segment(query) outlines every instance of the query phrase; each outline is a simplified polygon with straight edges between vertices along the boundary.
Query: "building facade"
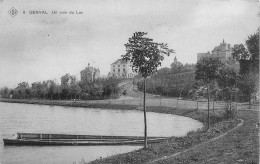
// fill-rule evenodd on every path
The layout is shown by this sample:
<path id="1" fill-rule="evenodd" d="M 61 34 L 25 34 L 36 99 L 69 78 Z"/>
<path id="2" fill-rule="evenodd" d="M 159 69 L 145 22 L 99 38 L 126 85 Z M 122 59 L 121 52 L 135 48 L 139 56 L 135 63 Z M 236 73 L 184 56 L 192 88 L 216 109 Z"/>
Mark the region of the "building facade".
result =
<path id="1" fill-rule="evenodd" d="M 81 76 L 81 81 L 85 81 L 94 82 L 92 81 L 96 80 L 100 78 L 100 72 L 99 68 L 95 68 L 91 66 L 90 65 L 89 63 L 88 66 L 89 67 L 87 67 L 79 73 L 81 74 L 80 78 Z"/>
<path id="2" fill-rule="evenodd" d="M 203 58 L 212 56 L 210 55 L 212 54 L 208 51 L 207 53 L 197 53 L 197 61 L 201 60 Z"/>
<path id="3" fill-rule="evenodd" d="M 132 70 L 132 63 L 130 61 L 126 61 L 122 59 L 119 59 L 117 60 L 110 65 L 110 71 L 109 75 L 110 77 L 121 78 L 132 78 L 136 75 L 138 74 L 136 72 Z"/>
<path id="4" fill-rule="evenodd" d="M 224 39 L 223 38 L 223 42 L 219 44 L 221 45 L 215 47 L 212 51 L 212 53 L 209 52 L 205 53 L 198 53 L 197 56 L 197 61 L 198 61 L 205 57 L 214 57 L 218 58 L 222 61 L 226 61 L 230 58 L 232 57 L 232 49 L 230 45 L 230 44 L 225 43 Z"/>
<path id="5" fill-rule="evenodd" d="M 225 43 L 224 39 L 223 38 L 223 43 L 220 43 L 220 45 L 215 47 L 212 51 L 212 56 L 215 57 L 216 57 L 222 60 L 227 60 L 231 57 L 232 51 L 230 44 Z"/>

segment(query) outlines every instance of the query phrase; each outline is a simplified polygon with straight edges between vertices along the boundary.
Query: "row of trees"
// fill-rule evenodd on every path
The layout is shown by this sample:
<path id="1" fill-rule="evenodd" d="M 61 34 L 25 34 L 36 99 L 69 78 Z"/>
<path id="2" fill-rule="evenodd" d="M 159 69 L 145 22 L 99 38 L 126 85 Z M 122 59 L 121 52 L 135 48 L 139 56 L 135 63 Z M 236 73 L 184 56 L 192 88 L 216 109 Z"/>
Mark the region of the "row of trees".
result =
<path id="1" fill-rule="evenodd" d="M 165 76 L 152 76 L 152 77 L 147 79 L 146 84 L 146 89 L 147 93 L 172 97 L 188 97 L 190 93 L 189 91 L 193 88 L 196 81 L 194 81 L 196 80 L 187 76 L 188 77 L 180 78 L 176 79 L 176 77 L 169 77 L 165 78 Z M 135 83 L 140 91 L 142 91 L 144 86 L 144 81 L 142 80 L 136 80 Z"/>
<path id="2" fill-rule="evenodd" d="M 108 97 L 113 96 L 118 94 L 120 90 L 118 86 L 119 80 L 114 78 L 102 79 L 97 80 L 93 82 L 87 81 L 82 81 L 78 82 L 75 77 L 67 74 L 62 77 L 62 81 L 60 85 L 54 80 L 49 80 L 41 82 L 35 82 L 30 85 L 26 82 L 22 82 L 18 84 L 17 88 L 13 89 L 10 89 L 6 87 L 1 89 L 0 93 L 3 97 L 7 98 L 26 99 L 36 98 L 37 99 L 52 99 L 50 100 L 57 99 L 80 99 L 84 100 L 89 99 L 103 99 Z"/>
<path id="3" fill-rule="evenodd" d="M 220 61 L 219 59 L 210 57 L 205 58 L 197 63 L 194 69 L 194 77 L 189 74 L 183 78 L 177 78 L 168 74 L 175 74 L 171 69 L 175 70 L 179 68 L 179 73 L 185 74 L 186 71 L 192 72 L 192 69 L 180 69 L 183 65 L 179 61 L 172 64 L 171 68 L 163 68 L 146 80 L 146 91 L 149 93 L 170 96 L 196 99 L 210 96 L 209 98 L 214 101 L 246 101 L 251 102 L 251 98 L 255 96 L 258 90 L 259 64 L 259 30 L 254 34 L 249 36 L 245 45 L 241 44 L 234 45 L 232 55 L 232 57 L 225 61 Z M 136 83 L 140 91 L 143 90 L 144 85 L 144 81 L 138 80 Z"/>

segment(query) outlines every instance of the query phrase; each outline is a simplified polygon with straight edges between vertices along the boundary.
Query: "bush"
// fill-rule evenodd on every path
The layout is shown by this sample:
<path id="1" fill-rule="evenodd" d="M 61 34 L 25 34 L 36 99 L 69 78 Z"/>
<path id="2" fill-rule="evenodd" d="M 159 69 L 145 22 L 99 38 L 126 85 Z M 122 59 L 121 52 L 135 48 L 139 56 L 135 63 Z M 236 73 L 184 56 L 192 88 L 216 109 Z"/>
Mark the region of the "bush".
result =
<path id="1" fill-rule="evenodd" d="M 236 118 L 237 114 L 237 108 L 235 103 L 230 104 L 229 102 L 227 105 L 226 103 L 224 114 L 223 112 L 223 117 L 227 119 L 231 119 L 229 118 L 233 119 Z"/>
<path id="2" fill-rule="evenodd" d="M 127 90 L 124 90 L 122 94 L 125 96 L 127 94 Z"/>

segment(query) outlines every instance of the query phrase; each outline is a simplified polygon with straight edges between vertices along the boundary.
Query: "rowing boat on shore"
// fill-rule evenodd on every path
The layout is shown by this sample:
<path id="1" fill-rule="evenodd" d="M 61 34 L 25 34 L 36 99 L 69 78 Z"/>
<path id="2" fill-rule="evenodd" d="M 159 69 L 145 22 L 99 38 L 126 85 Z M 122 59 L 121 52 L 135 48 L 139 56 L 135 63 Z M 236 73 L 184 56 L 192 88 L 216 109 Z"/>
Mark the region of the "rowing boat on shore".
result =
<path id="1" fill-rule="evenodd" d="M 52 134 L 32 133 L 17 133 L 17 135 L 13 138 L 11 138 L 3 139 L 5 145 L 87 145 L 91 146 L 98 145 L 142 145 L 144 142 L 144 137 L 138 136 L 113 136 L 91 135 L 82 135 L 60 134 Z M 148 137 L 148 143 L 157 143 L 162 141 L 166 139 L 166 137 Z"/>

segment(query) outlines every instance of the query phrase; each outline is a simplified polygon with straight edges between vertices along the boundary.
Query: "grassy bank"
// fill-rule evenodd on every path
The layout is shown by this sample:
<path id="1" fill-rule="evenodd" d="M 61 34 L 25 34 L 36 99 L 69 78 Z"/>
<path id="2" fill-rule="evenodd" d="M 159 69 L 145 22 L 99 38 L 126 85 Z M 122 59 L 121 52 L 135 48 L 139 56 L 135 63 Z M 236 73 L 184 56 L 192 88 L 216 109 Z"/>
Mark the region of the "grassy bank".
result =
<path id="1" fill-rule="evenodd" d="M 246 164 L 259 164 L 259 127 L 256 125 L 259 121 L 259 112 L 253 111 L 239 111 L 239 117 L 244 120 L 244 124 L 240 127 L 227 135 L 217 140 L 198 147 L 194 150 L 188 151 L 176 157 L 161 161 L 155 163 L 162 163 L 167 164 L 165 163 L 173 164 L 171 163 L 177 164 L 182 163 L 196 163 L 200 164 L 203 163 L 232 164 L 237 163 L 237 164 L 241 163 Z"/>

